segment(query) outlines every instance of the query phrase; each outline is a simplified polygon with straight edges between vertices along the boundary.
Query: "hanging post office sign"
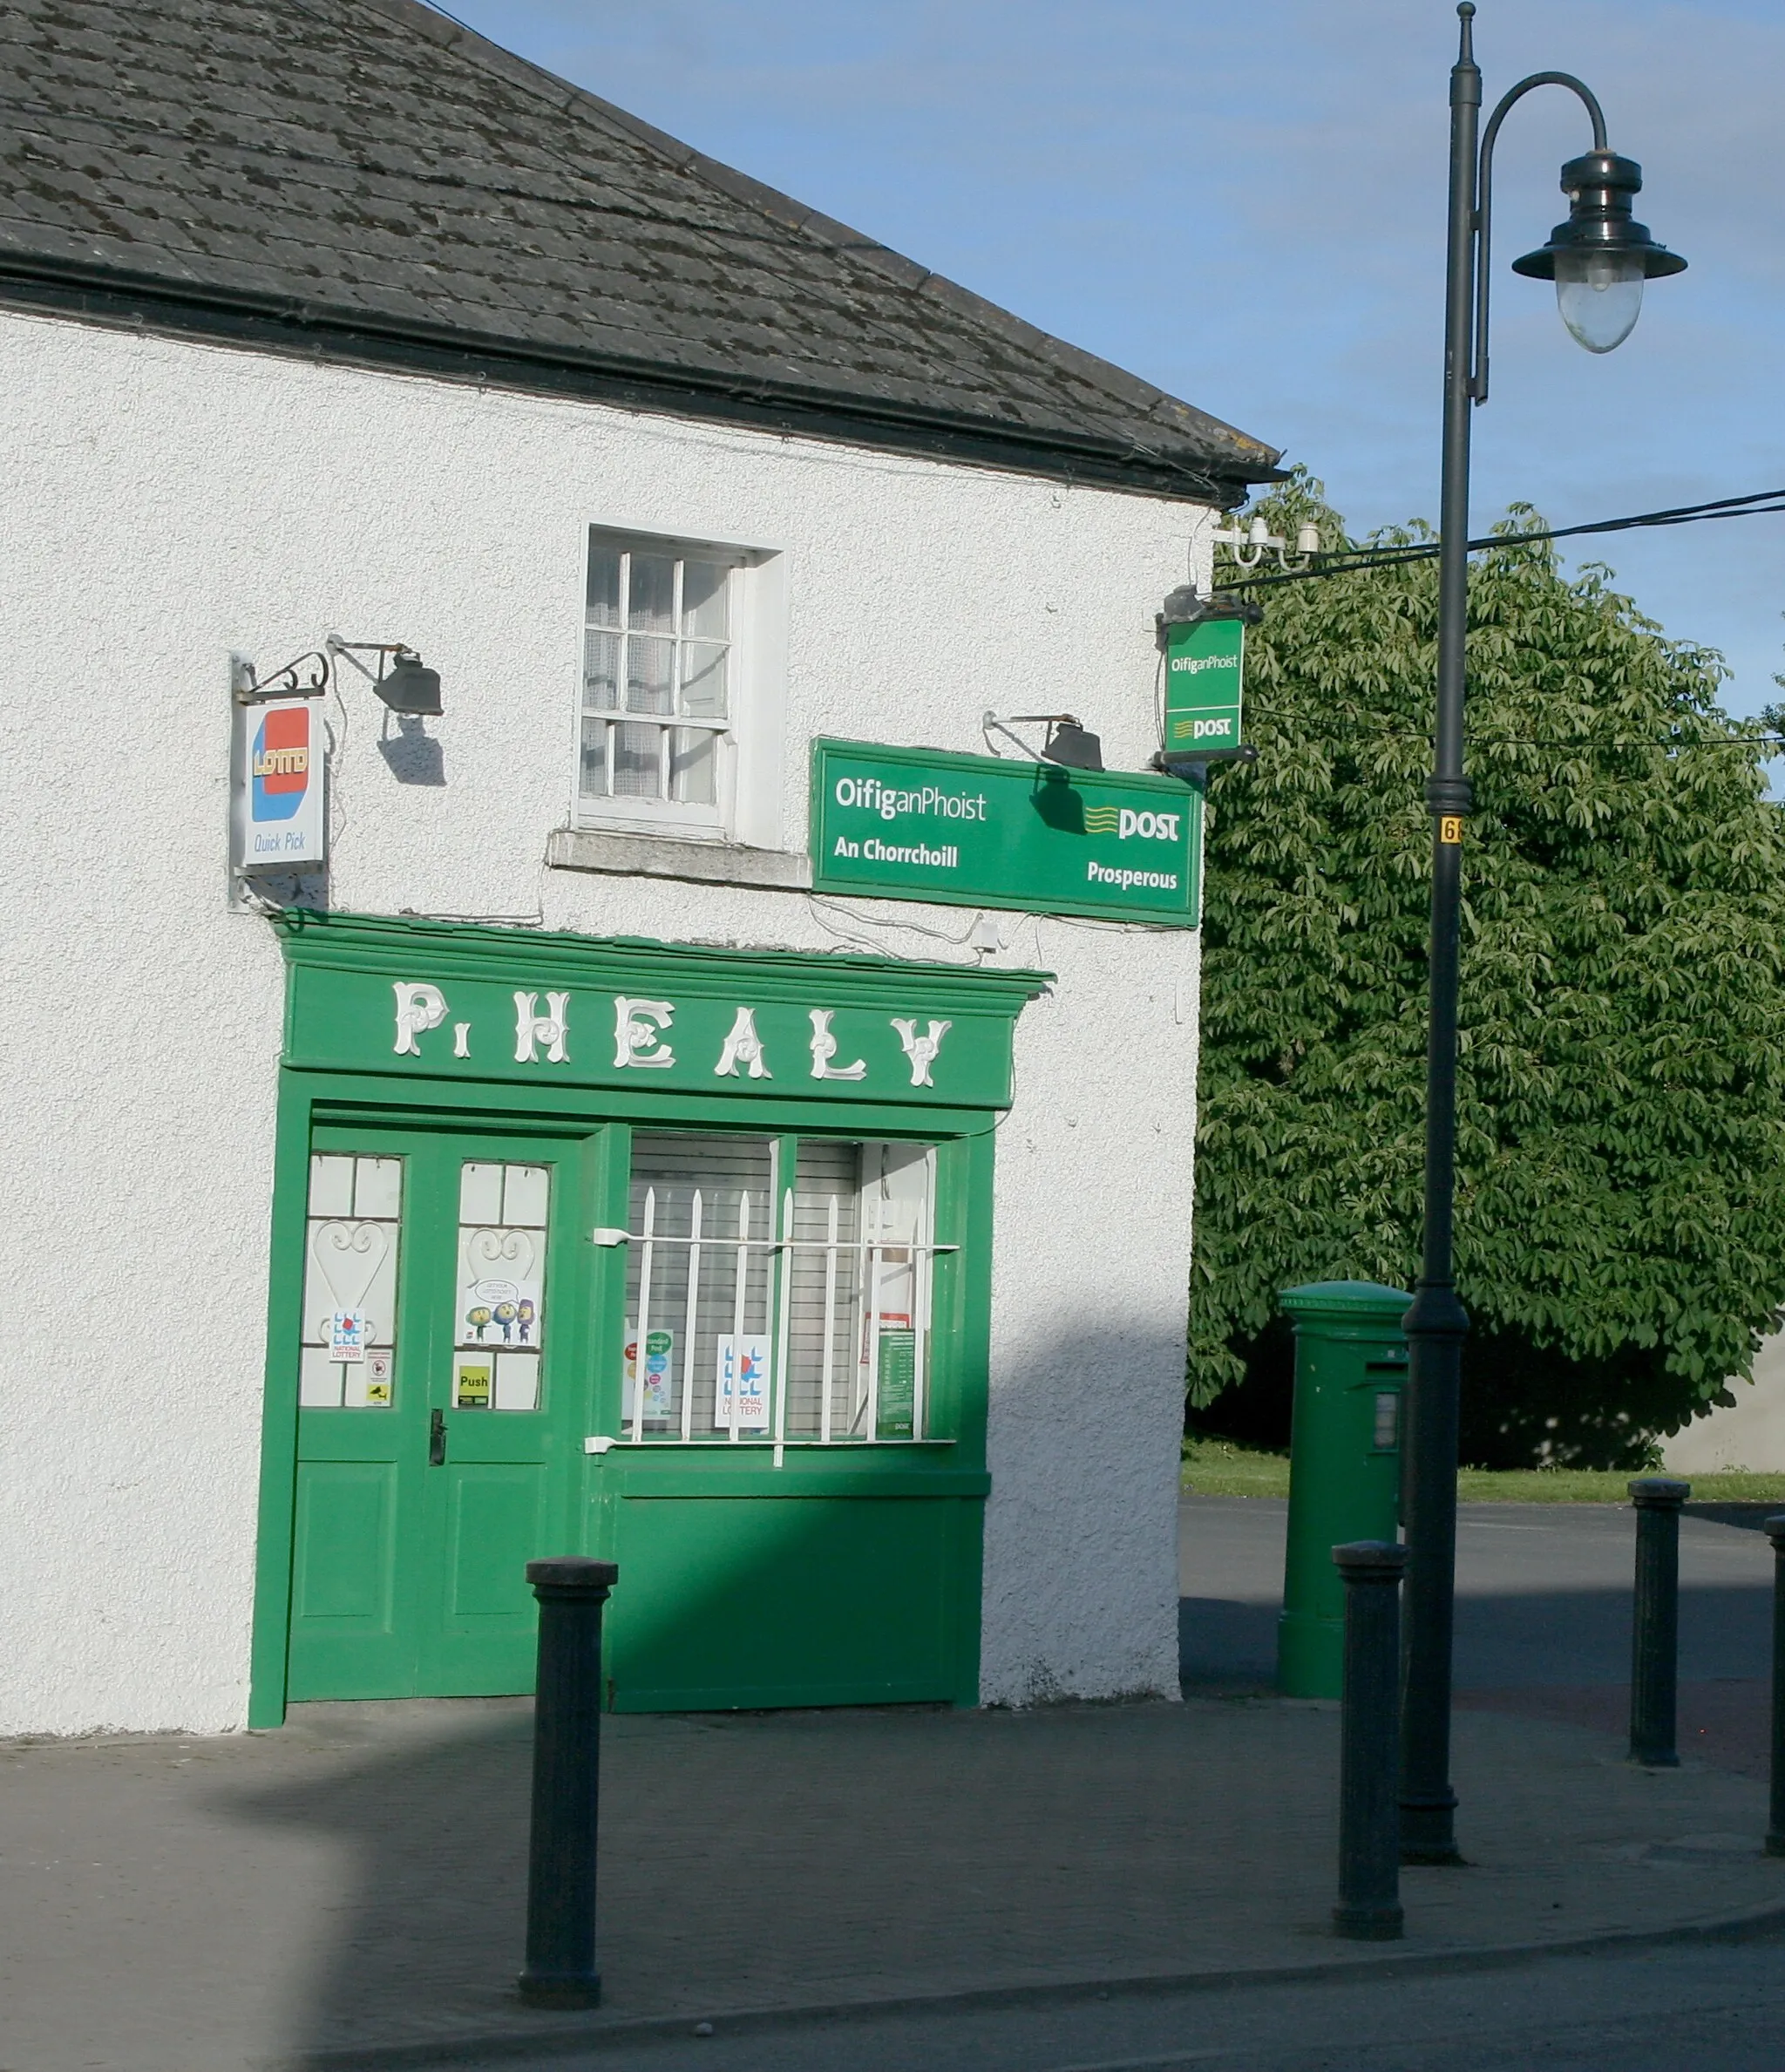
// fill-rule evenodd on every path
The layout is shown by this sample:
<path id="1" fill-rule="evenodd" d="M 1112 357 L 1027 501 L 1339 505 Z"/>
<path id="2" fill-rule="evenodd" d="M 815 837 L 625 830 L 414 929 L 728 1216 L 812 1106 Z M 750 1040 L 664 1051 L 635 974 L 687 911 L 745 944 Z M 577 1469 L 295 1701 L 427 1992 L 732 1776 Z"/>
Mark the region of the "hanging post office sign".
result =
<path id="1" fill-rule="evenodd" d="M 326 862 L 323 723 L 320 700 L 298 698 L 234 703 L 234 784 L 232 805 L 233 865 L 238 873 L 277 873 L 316 870 Z"/>
<path id="2" fill-rule="evenodd" d="M 1232 755 L 1242 747 L 1242 693 L 1245 623 L 1240 618 L 1217 617 L 1166 627 L 1164 754 L 1170 760 Z"/>
<path id="3" fill-rule="evenodd" d="M 822 739 L 813 745 L 810 836 L 815 891 L 1072 914 L 1171 926 L 1195 926 L 1199 919 L 1200 792 L 1175 778 L 1069 769 L 1047 763 Z"/>

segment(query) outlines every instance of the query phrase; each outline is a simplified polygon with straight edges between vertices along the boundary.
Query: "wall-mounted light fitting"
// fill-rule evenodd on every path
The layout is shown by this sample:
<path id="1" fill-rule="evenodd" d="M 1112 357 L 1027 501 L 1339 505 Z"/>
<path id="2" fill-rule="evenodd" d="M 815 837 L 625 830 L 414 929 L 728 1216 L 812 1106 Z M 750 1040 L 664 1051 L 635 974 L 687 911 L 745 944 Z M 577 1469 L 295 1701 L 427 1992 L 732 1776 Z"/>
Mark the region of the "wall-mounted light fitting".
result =
<path id="1" fill-rule="evenodd" d="M 331 634 L 326 642 L 329 654 L 343 657 L 369 680 L 376 694 L 392 711 L 404 717 L 438 717 L 443 712 L 439 672 L 426 667 L 417 651 L 402 642 L 380 643 L 349 642 Z M 377 669 L 369 668 L 356 657 L 363 653 L 378 656 Z"/>
<path id="2" fill-rule="evenodd" d="M 982 717 L 982 730 L 988 738 L 993 730 L 1002 733 L 1028 756 L 1066 767 L 1097 771 L 1103 771 L 1100 737 L 1086 730 L 1076 717 L 1069 714 L 1011 715 L 1003 719 L 989 710 Z M 1027 724 L 1045 724 L 1049 729 L 1042 747 L 1038 752 L 1011 730 L 1014 726 Z"/>

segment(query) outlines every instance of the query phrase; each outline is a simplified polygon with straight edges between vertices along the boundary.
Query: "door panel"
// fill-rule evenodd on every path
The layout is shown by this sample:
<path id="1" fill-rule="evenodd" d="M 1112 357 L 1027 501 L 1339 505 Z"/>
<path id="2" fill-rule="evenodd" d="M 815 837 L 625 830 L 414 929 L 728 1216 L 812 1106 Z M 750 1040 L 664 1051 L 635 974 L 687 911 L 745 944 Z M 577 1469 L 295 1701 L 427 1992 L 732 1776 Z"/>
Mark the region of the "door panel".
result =
<path id="1" fill-rule="evenodd" d="M 356 1638 L 388 1638 L 391 1629 L 391 1583 L 397 1506 L 395 1464 L 316 1462 L 301 1478 L 297 1512 L 295 1616 L 311 1627 L 325 1624 Z"/>
<path id="2" fill-rule="evenodd" d="M 464 1132 L 318 1130 L 308 1220 L 290 1668 L 292 1698 L 484 1695 L 530 1690 L 534 1671 L 535 1604 L 524 1577 L 529 1558 L 576 1550 L 582 1436 L 588 1413 L 587 1333 L 575 1286 L 574 1235 L 586 1141 Z"/>

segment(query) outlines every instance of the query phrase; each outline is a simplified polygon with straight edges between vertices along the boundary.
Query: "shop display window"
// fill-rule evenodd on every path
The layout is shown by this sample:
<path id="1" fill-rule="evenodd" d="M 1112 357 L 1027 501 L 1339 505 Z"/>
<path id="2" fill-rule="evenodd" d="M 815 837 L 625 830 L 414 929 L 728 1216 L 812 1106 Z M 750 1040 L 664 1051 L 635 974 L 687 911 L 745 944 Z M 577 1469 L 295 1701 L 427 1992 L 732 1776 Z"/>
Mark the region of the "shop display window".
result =
<path id="1" fill-rule="evenodd" d="M 632 1143 L 621 1433 L 630 1441 L 874 1443 L 923 1437 L 932 1284 L 938 1252 L 933 1235 L 934 1152 L 927 1145 L 873 1141 L 639 1132 Z"/>

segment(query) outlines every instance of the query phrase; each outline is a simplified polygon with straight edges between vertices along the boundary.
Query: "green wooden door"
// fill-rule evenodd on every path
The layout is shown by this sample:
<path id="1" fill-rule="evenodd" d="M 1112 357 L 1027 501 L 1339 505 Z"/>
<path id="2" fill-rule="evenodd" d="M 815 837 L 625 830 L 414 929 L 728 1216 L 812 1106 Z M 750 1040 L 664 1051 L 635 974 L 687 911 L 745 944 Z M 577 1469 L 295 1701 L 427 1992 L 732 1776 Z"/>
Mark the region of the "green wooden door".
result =
<path id="1" fill-rule="evenodd" d="M 527 1559 L 577 1549 L 575 1505 L 588 1407 L 588 1333 L 574 1241 L 587 1139 L 331 1127 L 315 1132 L 306 1225 L 289 1668 L 293 1699 L 505 1694 L 532 1688 L 535 1609 L 523 1574 Z"/>

